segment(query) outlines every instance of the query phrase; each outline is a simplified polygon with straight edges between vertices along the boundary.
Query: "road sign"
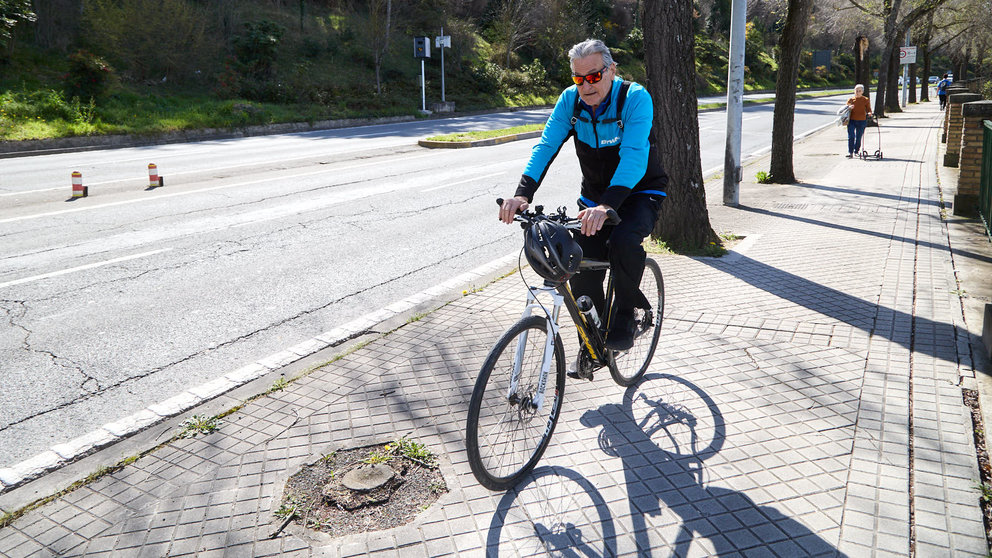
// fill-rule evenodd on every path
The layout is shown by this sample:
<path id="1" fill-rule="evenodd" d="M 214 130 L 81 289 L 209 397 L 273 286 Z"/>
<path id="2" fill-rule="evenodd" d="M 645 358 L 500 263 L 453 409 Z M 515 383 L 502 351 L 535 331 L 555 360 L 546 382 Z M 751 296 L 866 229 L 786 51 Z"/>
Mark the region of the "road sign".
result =
<path id="1" fill-rule="evenodd" d="M 899 52 L 900 64 L 916 64 L 917 47 L 913 46 L 905 46 L 903 47 L 899 47 Z"/>
<path id="2" fill-rule="evenodd" d="M 451 36 L 435 36 L 435 47 L 438 48 L 444 47 L 451 48 Z"/>

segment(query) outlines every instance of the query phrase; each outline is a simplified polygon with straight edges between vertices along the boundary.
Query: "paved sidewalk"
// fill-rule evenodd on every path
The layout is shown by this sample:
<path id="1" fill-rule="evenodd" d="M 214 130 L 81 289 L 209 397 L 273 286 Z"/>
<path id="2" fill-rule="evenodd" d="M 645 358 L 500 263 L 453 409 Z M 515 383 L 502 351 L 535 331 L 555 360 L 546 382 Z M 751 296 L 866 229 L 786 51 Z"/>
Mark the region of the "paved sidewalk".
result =
<path id="1" fill-rule="evenodd" d="M 968 337 L 945 224 L 940 217 L 937 170 L 939 114 L 931 103 L 882 121 L 883 161 L 845 160 L 846 134 L 836 127 L 796 144 L 795 166 L 802 185 L 742 184 L 741 208 L 722 208 L 719 180 L 707 186 L 713 228 L 746 236 L 734 254 L 718 259 L 660 256 L 668 304 L 659 350 L 643 383 L 624 391 L 603 372 L 593 382 L 569 381 L 555 438 L 535 474 L 515 490 L 495 494 L 476 485 L 465 460 L 463 429 L 472 383 L 489 347 L 519 313 L 524 290 L 516 273 L 466 296 L 231 414 L 216 433 L 170 443 L 127 466 L 23 515 L 0 531 L 0 554 L 7 556 L 570 556 L 986 556 L 987 548 L 976 486 L 979 478 L 969 409 L 962 402 L 962 389 L 977 386 Z M 272 539 L 283 484 L 301 465 L 336 448 L 394 439 L 407 434 L 440 454 L 449 492 L 407 527 L 333 540 L 291 526 Z M 871 152 L 879 138 L 871 128 L 865 138 Z M 744 170 L 752 177 L 760 162 Z"/>

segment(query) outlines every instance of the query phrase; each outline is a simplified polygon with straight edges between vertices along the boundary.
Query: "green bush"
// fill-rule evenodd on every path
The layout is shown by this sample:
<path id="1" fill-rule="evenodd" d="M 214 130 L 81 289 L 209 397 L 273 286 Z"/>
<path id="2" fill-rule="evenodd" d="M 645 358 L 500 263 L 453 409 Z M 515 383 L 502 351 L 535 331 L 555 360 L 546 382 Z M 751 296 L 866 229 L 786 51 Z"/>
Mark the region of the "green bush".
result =
<path id="1" fill-rule="evenodd" d="M 205 3 L 198 0 L 89 0 L 83 2 L 82 33 L 90 50 L 108 59 L 120 74 L 123 82 L 178 83 L 194 81 L 216 74 L 218 61 L 223 60 L 224 38 L 210 27 L 210 12 Z"/>
<path id="2" fill-rule="evenodd" d="M 245 33 L 234 38 L 235 53 L 243 75 L 258 78 L 269 78 L 274 74 L 279 45 L 285 32 L 285 28 L 277 23 L 267 20 L 262 20 L 255 22 L 244 23 Z"/>
<path id="3" fill-rule="evenodd" d="M 472 70 L 472 80 L 479 91 L 491 94 L 498 92 L 503 79 L 504 71 L 499 65 L 491 62 L 485 62 L 480 65 L 475 66 Z"/>
<path id="4" fill-rule="evenodd" d="M 85 99 L 99 99 L 105 97 L 116 77 L 113 70 L 105 60 L 86 50 L 79 50 L 68 56 L 69 70 L 62 80 L 67 97 L 79 97 Z"/>

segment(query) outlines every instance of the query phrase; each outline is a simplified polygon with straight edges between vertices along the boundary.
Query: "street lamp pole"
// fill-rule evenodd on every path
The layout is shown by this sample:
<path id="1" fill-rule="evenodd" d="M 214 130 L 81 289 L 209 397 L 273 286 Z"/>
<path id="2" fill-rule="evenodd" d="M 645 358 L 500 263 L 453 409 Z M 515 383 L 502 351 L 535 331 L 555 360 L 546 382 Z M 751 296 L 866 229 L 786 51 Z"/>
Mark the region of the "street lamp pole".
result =
<path id="1" fill-rule="evenodd" d="M 732 9 L 730 41 L 730 52 L 728 64 L 727 105 L 727 131 L 724 172 L 724 187 L 723 204 L 729 206 L 737 206 L 739 202 L 739 187 L 741 179 L 741 149 L 744 63 L 746 11 L 746 0 L 733 0 Z"/>

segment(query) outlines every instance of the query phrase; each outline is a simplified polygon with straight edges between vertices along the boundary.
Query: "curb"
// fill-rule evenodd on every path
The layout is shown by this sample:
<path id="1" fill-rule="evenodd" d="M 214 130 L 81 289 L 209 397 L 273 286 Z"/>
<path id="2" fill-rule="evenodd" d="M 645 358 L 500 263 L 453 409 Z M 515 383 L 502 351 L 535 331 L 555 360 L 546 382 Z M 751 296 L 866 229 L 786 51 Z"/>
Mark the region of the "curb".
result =
<path id="1" fill-rule="evenodd" d="M 64 443 L 55 445 L 33 457 L 9 467 L 0 468 L 0 495 L 6 495 L 14 489 L 136 434 L 141 431 L 198 406 L 274 371 L 294 363 L 325 349 L 332 348 L 366 334 L 382 336 L 386 333 L 374 331 L 376 326 L 426 306 L 442 305 L 462 295 L 463 286 L 500 276 L 511 266 L 516 267 L 518 254 L 514 252 L 452 278 L 431 288 L 388 305 L 383 308 L 298 344 L 244 366 L 203 384 L 191 388 L 172 397 Z M 68 484 L 78 479 L 68 479 Z"/>
<path id="2" fill-rule="evenodd" d="M 309 132 L 324 130 L 373 125 L 407 122 L 417 120 L 412 116 L 397 116 L 399 117 L 363 118 L 319 121 L 312 123 L 303 122 L 248 126 L 241 128 L 211 128 L 146 135 L 125 134 L 97 136 L 78 136 L 62 138 L 10 141 L 0 141 L 0 159 L 5 158 L 94 150 L 138 147 L 152 145 L 226 139 L 278 134 Z"/>
<path id="3" fill-rule="evenodd" d="M 417 141 L 420 146 L 428 148 L 462 148 L 497 145 L 513 141 L 540 137 L 543 131 L 539 130 L 537 131 L 527 132 L 480 140 L 464 141 L 441 141 L 421 140 Z"/>
<path id="4" fill-rule="evenodd" d="M 227 139 L 278 134 L 312 132 L 353 127 L 409 122 L 426 119 L 408 115 L 403 116 L 372 118 L 359 118 L 317 121 L 313 123 L 297 122 L 249 126 L 241 128 L 211 128 L 144 135 L 127 134 L 95 136 L 79 136 L 59 138 L 28 140 L 0 140 L 0 159 L 7 158 L 107 149 L 139 147 L 153 145 Z M 507 107 L 431 115 L 425 120 L 437 120 L 478 115 L 547 109 L 550 105 L 536 105 L 523 107 Z"/>

